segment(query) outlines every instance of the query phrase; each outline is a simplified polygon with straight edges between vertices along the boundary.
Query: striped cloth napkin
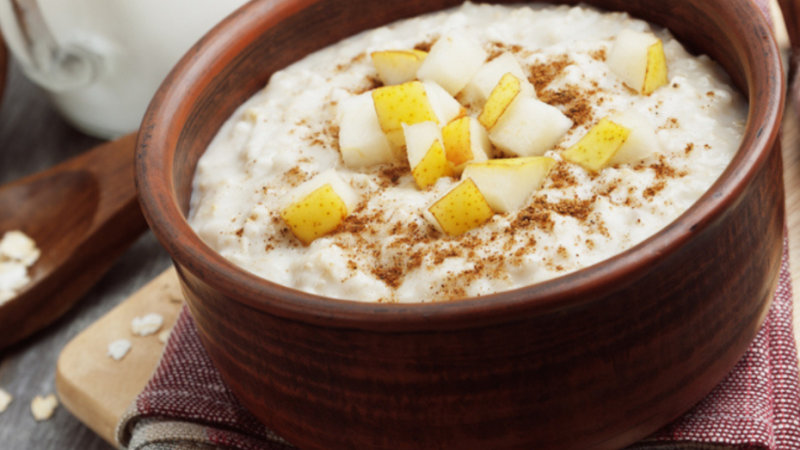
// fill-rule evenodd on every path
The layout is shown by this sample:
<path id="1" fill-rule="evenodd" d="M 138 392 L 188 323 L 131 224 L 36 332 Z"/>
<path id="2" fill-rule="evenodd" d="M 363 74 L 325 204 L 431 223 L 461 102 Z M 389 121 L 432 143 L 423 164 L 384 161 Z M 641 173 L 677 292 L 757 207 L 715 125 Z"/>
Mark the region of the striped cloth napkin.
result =
<path id="1" fill-rule="evenodd" d="M 629 448 L 640 450 L 709 450 L 726 449 L 757 450 L 800 450 L 800 391 L 798 373 L 798 362 L 792 328 L 792 293 L 788 262 L 788 242 L 784 239 L 784 250 L 778 288 L 765 323 L 746 354 L 729 375 L 706 397 L 685 415 L 648 438 Z M 123 418 L 118 428 L 117 437 L 121 447 L 130 450 L 176 450 L 220 447 L 240 450 L 271 449 L 289 450 L 294 448 L 260 423 L 242 407 L 224 383 L 201 344 L 196 326 L 188 310 L 185 306 L 177 321 L 156 372 Z"/>
<path id="2" fill-rule="evenodd" d="M 677 420 L 627 450 L 800 450 L 800 388 L 798 378 L 798 361 L 792 327 L 792 290 L 788 264 L 788 247 L 785 239 L 780 277 L 774 300 L 764 325 L 744 357 L 731 372 L 708 396 Z M 272 449 L 287 450 L 295 448 L 261 424 L 243 408 L 224 383 L 201 344 L 196 326 L 185 306 L 177 321 L 156 372 L 120 422 L 116 437 L 123 450 L 172 450 L 220 448 L 242 450 Z M 754 0 L 766 14 L 768 0 Z"/>

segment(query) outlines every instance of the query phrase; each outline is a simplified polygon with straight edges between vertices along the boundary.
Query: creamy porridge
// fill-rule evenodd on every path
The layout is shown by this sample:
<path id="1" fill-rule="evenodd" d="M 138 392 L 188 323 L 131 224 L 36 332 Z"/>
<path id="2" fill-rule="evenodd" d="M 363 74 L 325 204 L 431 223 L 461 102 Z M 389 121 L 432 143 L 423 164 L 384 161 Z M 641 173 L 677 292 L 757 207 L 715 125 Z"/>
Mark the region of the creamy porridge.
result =
<path id="1" fill-rule="evenodd" d="M 219 133 L 197 165 L 189 223 L 207 244 L 237 265 L 271 281 L 316 294 L 360 301 L 409 302 L 434 301 L 485 295 L 550 279 L 602 261 L 646 239 L 683 213 L 715 182 L 739 148 L 748 106 L 717 65 L 704 56 L 691 56 L 668 32 L 622 14 L 577 7 L 465 5 L 459 8 L 404 21 L 360 34 L 313 54 L 272 76 L 269 85 L 240 108 Z M 622 49 L 627 35 L 661 42 L 668 75 L 651 86 L 653 64 L 639 71 L 648 76 L 640 87 L 625 76 L 638 73 Z M 385 95 L 429 98 L 431 116 L 420 124 L 388 124 L 380 108 Z M 339 194 L 328 211 L 343 211 L 327 232 L 303 235 L 293 223 L 309 206 L 313 195 Z M 379 74 L 381 51 L 407 51 L 406 62 L 418 54 L 423 66 L 410 69 L 424 82 L 408 82 L 402 70 Z M 470 161 L 452 161 L 445 126 L 460 119 L 473 152 Z M 436 70 L 447 70 L 447 57 L 478 62 L 465 70 L 469 83 L 436 75 Z M 512 158 L 538 166 L 526 172 L 484 162 Z M 456 201 L 471 205 L 454 231 L 442 217 L 457 215 Z M 597 157 L 609 142 L 625 143 L 601 162 Z M 405 91 L 381 88 L 394 74 Z M 371 146 L 369 152 L 353 152 L 349 141 Z M 458 58 L 461 42 L 479 49 Z M 535 121 L 538 135 L 530 136 L 524 121 Z M 432 68 L 437 50 L 444 69 Z M 430 162 L 445 151 L 445 165 Z M 511 121 L 512 111 L 518 111 L 519 123 Z M 498 179 L 512 184 L 497 187 Z"/>

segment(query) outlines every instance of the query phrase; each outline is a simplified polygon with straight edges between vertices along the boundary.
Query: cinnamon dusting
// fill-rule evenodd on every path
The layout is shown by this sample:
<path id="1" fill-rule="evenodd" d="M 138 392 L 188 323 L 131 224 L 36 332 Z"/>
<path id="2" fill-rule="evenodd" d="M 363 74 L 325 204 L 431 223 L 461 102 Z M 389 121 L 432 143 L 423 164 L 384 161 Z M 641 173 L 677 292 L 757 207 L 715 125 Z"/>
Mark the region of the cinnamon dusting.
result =
<path id="1" fill-rule="evenodd" d="M 539 92 L 539 99 L 544 102 L 554 106 L 559 105 L 567 105 L 564 114 L 572 120 L 575 126 L 583 125 L 594 120 L 594 113 L 592 97 L 597 93 L 597 90 L 585 90 L 573 85 L 569 85 L 562 89 L 554 90 L 544 89 Z"/>
<path id="2" fill-rule="evenodd" d="M 567 55 L 561 55 L 549 61 L 536 63 L 531 66 L 529 80 L 534 86 L 538 95 L 554 80 L 560 76 L 564 69 L 572 63 Z"/>
<path id="3" fill-rule="evenodd" d="M 429 40 L 417 43 L 413 48 L 415 50 L 427 52 L 430 52 L 431 47 L 438 41 L 438 37 L 436 37 Z"/>

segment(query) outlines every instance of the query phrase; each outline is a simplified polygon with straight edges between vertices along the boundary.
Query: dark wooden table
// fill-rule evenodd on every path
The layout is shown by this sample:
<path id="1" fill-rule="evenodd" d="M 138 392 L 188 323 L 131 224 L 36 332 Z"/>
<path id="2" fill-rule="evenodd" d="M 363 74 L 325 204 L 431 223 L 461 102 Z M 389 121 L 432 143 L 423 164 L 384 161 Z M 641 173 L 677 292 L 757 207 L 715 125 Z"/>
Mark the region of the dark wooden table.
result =
<path id="1" fill-rule="evenodd" d="M 30 403 L 35 396 L 56 393 L 54 384 L 56 361 L 63 346 L 82 330 L 88 326 L 168 267 L 171 261 L 150 232 L 134 244 L 75 308 L 48 328 L 17 345 L 0 353 L 0 387 L 14 396 L 14 400 L 6 412 L 0 414 L 0 449 L 29 450 L 70 449 L 91 450 L 112 448 L 63 408 L 59 408 L 50 420 L 36 423 L 30 412 Z M 0 105 L 0 185 L 51 166 L 91 148 L 102 141 L 77 132 L 58 116 L 43 92 L 30 83 L 12 62 L 4 96 Z"/>

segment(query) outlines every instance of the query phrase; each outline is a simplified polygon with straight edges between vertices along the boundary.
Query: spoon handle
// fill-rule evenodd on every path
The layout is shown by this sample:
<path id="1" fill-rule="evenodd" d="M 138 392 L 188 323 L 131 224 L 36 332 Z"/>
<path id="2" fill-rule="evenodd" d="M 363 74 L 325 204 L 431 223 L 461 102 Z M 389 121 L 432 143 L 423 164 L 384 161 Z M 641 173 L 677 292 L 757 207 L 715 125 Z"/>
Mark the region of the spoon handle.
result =
<path id="1" fill-rule="evenodd" d="M 13 189 L 20 186 L 39 186 L 65 179 L 80 179 L 83 187 L 76 194 L 53 202 L 69 203 L 69 215 L 61 220 L 46 216 L 46 210 L 40 217 L 32 213 L 25 228 L 30 228 L 42 251 L 41 259 L 31 269 L 31 283 L 16 297 L 0 307 L 0 350 L 29 336 L 53 322 L 71 308 L 107 271 L 121 254 L 148 228 L 136 198 L 133 168 L 136 137 L 133 133 L 118 140 L 103 144 L 85 153 L 49 169 L 13 183 L 5 188 Z M 64 243 L 63 233 L 73 235 Z M 58 197 L 58 193 L 48 192 L 47 197 Z"/>

